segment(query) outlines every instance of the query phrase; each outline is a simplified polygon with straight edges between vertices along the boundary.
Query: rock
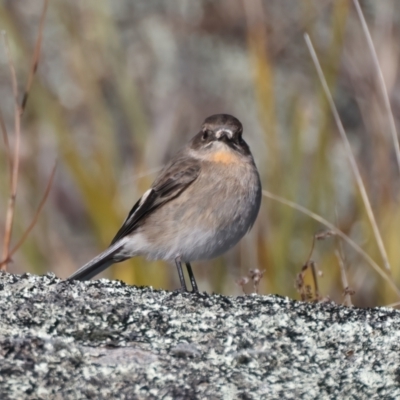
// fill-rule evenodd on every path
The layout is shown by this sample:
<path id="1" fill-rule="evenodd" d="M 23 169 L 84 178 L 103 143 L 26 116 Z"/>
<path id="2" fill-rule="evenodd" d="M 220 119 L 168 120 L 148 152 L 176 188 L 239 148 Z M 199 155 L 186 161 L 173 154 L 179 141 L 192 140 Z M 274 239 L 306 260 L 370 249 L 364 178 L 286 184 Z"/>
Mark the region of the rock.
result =
<path id="1" fill-rule="evenodd" d="M 400 315 L 398 311 L 384 308 L 368 309 L 347 308 L 330 303 L 304 303 L 276 296 L 247 295 L 234 298 L 217 295 L 170 292 L 130 286 L 118 281 L 64 282 L 50 274 L 44 276 L 24 275 L 20 276 L 2 273 L 0 279 L 0 399 L 223 399 L 349 399 L 400 398 Z"/>

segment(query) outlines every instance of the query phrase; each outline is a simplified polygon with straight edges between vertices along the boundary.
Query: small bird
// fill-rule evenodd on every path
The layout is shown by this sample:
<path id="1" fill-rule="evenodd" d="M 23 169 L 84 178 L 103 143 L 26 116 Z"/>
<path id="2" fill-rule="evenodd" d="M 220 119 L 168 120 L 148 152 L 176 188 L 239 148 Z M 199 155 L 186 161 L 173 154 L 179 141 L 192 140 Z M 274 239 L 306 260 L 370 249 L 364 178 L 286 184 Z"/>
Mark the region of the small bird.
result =
<path id="1" fill-rule="evenodd" d="M 238 243 L 243 236 L 250 230 L 255 221 L 259 211 L 261 200 L 261 186 L 259 174 L 248 145 L 242 138 L 243 128 L 241 122 L 236 118 L 227 114 L 217 114 L 206 118 L 199 133 L 170 160 L 160 173 L 152 185 L 135 204 L 107 249 L 71 275 L 67 280 L 88 280 L 113 264 L 140 255 L 146 256 L 150 259 L 160 259 L 175 262 L 178 272 L 182 291 L 187 291 L 181 263 L 185 263 L 193 292 L 199 291 L 189 262 L 212 259 L 224 253 Z"/>

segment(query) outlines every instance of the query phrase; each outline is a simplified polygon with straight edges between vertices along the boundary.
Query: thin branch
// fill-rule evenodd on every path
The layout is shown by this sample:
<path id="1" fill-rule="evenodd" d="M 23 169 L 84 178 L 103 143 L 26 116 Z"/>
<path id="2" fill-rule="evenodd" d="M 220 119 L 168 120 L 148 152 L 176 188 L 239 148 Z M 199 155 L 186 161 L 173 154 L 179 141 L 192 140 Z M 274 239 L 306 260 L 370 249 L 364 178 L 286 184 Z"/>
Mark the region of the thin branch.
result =
<path id="1" fill-rule="evenodd" d="M 14 101 L 14 114 L 15 138 L 11 184 L 11 191 L 6 214 L 5 231 L 3 245 L 3 257 L 6 261 L 3 265 L 0 266 L 0 270 L 6 270 L 7 267 L 7 260 L 9 260 L 9 252 L 12 230 L 14 215 L 15 205 L 17 190 L 19 166 L 20 142 L 20 122 L 21 110 L 18 104 L 18 91 L 16 75 L 14 66 L 10 51 L 6 32 L 2 31 L 3 39 L 8 61 L 11 77 Z"/>
<path id="2" fill-rule="evenodd" d="M 42 210 L 50 192 L 52 185 L 57 166 L 57 161 L 56 161 L 50 174 L 44 194 L 31 222 L 15 246 L 10 251 L 9 257 L 12 257 L 24 242 L 31 231 L 34 227 Z M 4 261 L 1 261 L 0 264 L 1 265 Z"/>
<path id="3" fill-rule="evenodd" d="M 43 8 L 40 21 L 38 34 L 33 55 L 32 57 L 32 61 L 26 87 L 21 104 L 21 114 L 24 112 L 28 98 L 30 89 L 33 81 L 34 74 L 36 73 L 38 65 L 40 54 L 42 40 L 43 34 L 44 23 L 49 0 L 44 0 Z"/>
<path id="4" fill-rule="evenodd" d="M 400 302 L 396 302 L 396 303 L 389 304 L 387 305 L 382 306 L 384 307 L 391 308 L 400 306 Z"/>
<path id="5" fill-rule="evenodd" d="M 400 291 L 397 287 L 392 281 L 390 276 L 358 245 L 344 233 L 331 223 L 322 217 L 316 214 L 304 207 L 293 202 L 276 195 L 268 191 L 263 190 L 263 195 L 269 198 L 279 202 L 297 210 L 307 215 L 317 221 L 326 226 L 353 248 L 357 253 L 361 255 L 368 264 L 383 278 L 396 293 L 400 298 Z"/>
<path id="6" fill-rule="evenodd" d="M 338 261 L 339 266 L 341 274 L 341 278 L 344 292 L 343 291 L 344 297 L 344 303 L 346 306 L 353 307 L 352 303 L 351 296 L 349 289 L 350 288 L 348 279 L 346 271 L 345 258 L 343 246 L 343 242 L 340 240 L 336 240 L 337 248 L 335 251 L 335 255 Z M 335 207 L 335 219 L 336 225 L 339 225 L 339 221 L 337 209 Z"/>
<path id="7" fill-rule="evenodd" d="M 316 241 L 320 241 L 332 236 L 336 233 L 335 232 L 328 230 L 329 231 L 325 231 L 314 234 L 313 237 L 312 245 L 310 250 L 309 255 L 305 264 L 306 265 L 310 263 L 313 252 L 315 247 L 315 243 Z"/>
<path id="8" fill-rule="evenodd" d="M 335 255 L 338 261 L 339 267 L 340 267 L 341 277 L 344 293 L 344 304 L 347 306 L 351 307 L 352 305 L 351 296 L 349 292 L 348 293 L 349 285 L 348 280 L 347 278 L 345 265 L 342 256 L 341 251 L 337 250 L 335 250 Z"/>
<path id="9" fill-rule="evenodd" d="M 313 237 L 311 248 L 309 254 L 309 255 L 306 262 L 305 261 L 305 265 L 308 265 L 309 264 L 314 250 L 316 238 L 314 234 Z"/>
<path id="10" fill-rule="evenodd" d="M 315 300 L 317 301 L 320 299 L 320 295 L 318 281 L 317 275 L 316 266 L 315 262 L 311 261 L 309 264 L 311 268 L 313 281 L 314 285 Z"/>
<path id="11" fill-rule="evenodd" d="M 392 138 L 394 145 L 398 167 L 400 173 L 400 148 L 397 131 L 389 97 L 387 88 L 382 71 L 378 58 L 375 47 L 372 40 L 371 35 L 369 30 L 363 13 L 358 0 L 353 0 L 358 15 L 361 22 L 362 28 L 367 40 L 367 42 L 379 80 L 379 85 L 381 89 L 384 102 L 385 109 L 389 119 L 389 125 Z"/>
<path id="12" fill-rule="evenodd" d="M 348 139 L 337 110 L 331 93 L 327 83 L 314 48 L 308 34 L 305 34 L 304 37 L 311 56 L 316 68 L 320 80 L 327 98 L 337 126 L 345 146 L 346 153 L 355 177 L 370 222 L 372 227 L 373 231 L 385 268 L 390 271 L 391 270 L 386 250 L 373 213 L 371 205 L 356 162 Z"/>
<path id="13" fill-rule="evenodd" d="M 10 184 L 11 186 L 12 172 L 12 167 L 13 167 L 11 151 L 8 136 L 8 134 L 2 113 L 0 109 L 0 126 L 2 133 L 6 151 L 6 155 L 8 162 L 9 166 L 9 170 Z"/>

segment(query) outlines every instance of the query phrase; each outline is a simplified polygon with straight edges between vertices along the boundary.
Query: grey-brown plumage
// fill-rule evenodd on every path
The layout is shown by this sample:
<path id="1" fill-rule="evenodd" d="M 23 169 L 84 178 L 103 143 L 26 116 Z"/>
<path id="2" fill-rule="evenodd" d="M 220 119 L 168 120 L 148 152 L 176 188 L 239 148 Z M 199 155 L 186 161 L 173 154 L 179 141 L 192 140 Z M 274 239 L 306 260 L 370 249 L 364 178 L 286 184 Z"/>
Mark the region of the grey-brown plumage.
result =
<path id="1" fill-rule="evenodd" d="M 138 255 L 143 255 L 149 258 L 176 261 L 182 286 L 186 289 L 179 263 L 186 262 L 192 283 L 197 288 L 189 262 L 214 258 L 225 252 L 235 245 L 252 226 L 258 214 L 261 200 L 261 186 L 258 172 L 248 146 L 242 138 L 242 125 L 235 117 L 225 114 L 218 114 L 207 118 L 203 124 L 200 132 L 183 148 L 179 151 L 163 169 L 150 188 L 136 203 L 108 249 L 82 267 L 68 279 L 86 280 L 96 275 L 110 265 Z"/>

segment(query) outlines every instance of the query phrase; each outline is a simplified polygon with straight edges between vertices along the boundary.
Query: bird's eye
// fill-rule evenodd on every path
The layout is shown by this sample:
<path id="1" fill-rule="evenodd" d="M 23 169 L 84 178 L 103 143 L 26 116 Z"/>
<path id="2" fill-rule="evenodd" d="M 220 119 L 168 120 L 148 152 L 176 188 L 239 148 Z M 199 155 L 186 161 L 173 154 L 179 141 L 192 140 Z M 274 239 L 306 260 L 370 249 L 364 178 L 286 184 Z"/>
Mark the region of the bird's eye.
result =
<path id="1" fill-rule="evenodd" d="M 210 131 L 209 130 L 205 130 L 203 133 L 202 138 L 202 140 L 206 140 L 210 134 Z"/>

